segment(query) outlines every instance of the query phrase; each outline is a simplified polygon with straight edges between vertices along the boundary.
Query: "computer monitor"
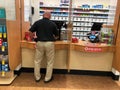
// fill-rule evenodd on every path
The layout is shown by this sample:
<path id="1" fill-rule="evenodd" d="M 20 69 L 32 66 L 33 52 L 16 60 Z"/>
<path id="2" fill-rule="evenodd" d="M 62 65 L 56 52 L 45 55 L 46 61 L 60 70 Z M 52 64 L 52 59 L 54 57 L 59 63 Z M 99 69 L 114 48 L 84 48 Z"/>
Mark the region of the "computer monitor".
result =
<path id="1" fill-rule="evenodd" d="M 62 27 L 62 26 L 66 28 L 65 22 L 66 23 L 65 21 L 54 21 L 53 19 L 53 21 L 57 26 L 58 29 L 61 29 Z"/>
<path id="2" fill-rule="evenodd" d="M 99 23 L 95 22 L 95 24 L 94 22 L 91 28 L 91 31 L 100 31 L 102 27 L 103 23 Z"/>

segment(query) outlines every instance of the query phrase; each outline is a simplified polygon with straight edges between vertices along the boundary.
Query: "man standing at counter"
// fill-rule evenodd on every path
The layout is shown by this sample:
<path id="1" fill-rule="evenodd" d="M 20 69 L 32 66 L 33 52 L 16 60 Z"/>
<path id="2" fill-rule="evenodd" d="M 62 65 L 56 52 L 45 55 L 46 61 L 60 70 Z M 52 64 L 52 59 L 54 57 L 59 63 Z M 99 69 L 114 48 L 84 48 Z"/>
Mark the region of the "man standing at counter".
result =
<path id="1" fill-rule="evenodd" d="M 54 46 L 54 42 L 58 37 L 58 32 L 56 24 L 54 23 L 50 20 L 51 16 L 51 13 L 46 11 L 45 13 L 44 11 L 43 18 L 44 19 L 41 19 L 35 22 L 31 27 L 29 31 L 30 31 L 30 36 L 32 36 L 35 31 L 36 33 L 36 37 L 37 35 L 36 42 L 36 50 L 34 64 L 35 64 L 34 71 L 35 78 L 36 82 L 39 82 L 41 78 L 40 70 L 41 66 L 41 61 L 43 60 L 44 56 L 46 56 L 47 62 L 46 73 L 44 81 L 46 83 L 50 82 L 53 78 L 52 73 L 53 75 L 53 71 L 54 57 L 55 51 Z"/>

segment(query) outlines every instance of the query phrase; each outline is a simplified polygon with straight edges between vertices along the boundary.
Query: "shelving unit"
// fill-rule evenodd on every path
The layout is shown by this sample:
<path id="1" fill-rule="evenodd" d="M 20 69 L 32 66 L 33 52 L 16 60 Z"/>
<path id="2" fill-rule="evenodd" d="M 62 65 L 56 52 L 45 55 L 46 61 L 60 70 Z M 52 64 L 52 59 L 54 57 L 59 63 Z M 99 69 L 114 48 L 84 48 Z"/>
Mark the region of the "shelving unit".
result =
<path id="1" fill-rule="evenodd" d="M 11 83 L 16 77 L 16 75 L 14 75 L 13 71 L 10 70 L 9 63 L 9 57 L 8 54 L 9 56 L 8 49 L 8 44 L 7 35 L 8 37 L 7 32 L 7 27 L 6 23 L 7 25 L 6 20 L 6 13 L 5 8 L 0 8 L 0 85 L 3 84 L 1 85 L 6 85 Z"/>
<path id="2" fill-rule="evenodd" d="M 45 10 L 46 12 L 46 10 L 51 12 L 52 14 L 51 20 L 52 20 L 59 21 L 57 20 L 62 21 L 68 21 L 68 13 L 69 13 L 68 9 L 69 7 L 53 6 L 41 6 L 40 4 L 40 17 L 41 19 L 44 12 Z"/>
<path id="3" fill-rule="evenodd" d="M 77 39 L 86 40 L 87 38 L 87 33 L 91 31 L 91 26 L 92 28 L 93 23 L 97 23 L 97 22 L 105 24 L 107 24 L 108 20 L 109 10 L 109 8 L 102 8 L 104 7 L 100 8 L 93 8 L 93 6 L 87 5 L 85 6 L 90 6 L 88 7 L 83 7 L 84 5 L 81 5 L 81 7 L 75 6 L 77 7 L 73 8 L 73 36 L 79 38 Z"/>
<path id="4" fill-rule="evenodd" d="M 69 6 L 48 6 L 40 5 L 40 12 L 39 10 L 40 15 L 40 19 L 41 19 L 43 14 L 46 10 L 51 12 L 52 13 L 51 20 L 55 22 L 57 22 L 55 23 L 59 25 L 57 26 L 61 26 L 61 24 L 66 23 L 68 23 L 69 19 L 68 21 L 69 17 L 68 19 L 69 13 Z M 67 30 L 63 27 L 59 28 L 57 28 L 62 30 L 59 30 L 60 38 L 59 39 L 63 40 L 67 40 Z M 57 23 L 58 22 L 60 23 Z"/>
<path id="5" fill-rule="evenodd" d="M 20 25 L 21 25 L 20 21 L 21 17 L 20 12 L 20 1 L 16 0 L 11 0 L 13 1 L 9 1 L 5 2 L 5 5 L 3 5 L 4 13 L 6 14 L 4 18 L 3 16 L 0 22 L 0 26 L 2 22 L 3 27 L 2 25 L 2 34 L 0 31 L 0 36 L 4 37 L 3 38 L 2 47 L 0 45 L 0 49 L 2 52 L 5 51 L 6 51 L 6 53 L 4 52 L 3 55 L 4 56 L 2 60 L 0 57 L 0 64 L 2 61 L 2 64 L 6 64 L 6 62 L 7 60 L 8 68 L 8 72 L 6 68 L 3 68 L 7 66 L 6 65 L 1 68 L 7 72 L 3 73 L 5 72 L 0 72 L 0 85 L 8 85 L 12 83 L 17 76 L 18 75 L 14 74 L 14 69 L 15 71 L 17 67 L 17 71 L 20 67 L 21 61 L 21 52 L 20 47 L 21 33 L 21 29 Z M 6 55 L 7 55 L 6 58 L 4 58 L 5 56 Z M 4 14 L 2 13 L 0 12 L 0 14 Z M 4 60 L 5 60 L 5 62 L 3 61 Z M 7 6 L 8 5 L 10 6 Z M 10 12 L 12 13 L 9 13 Z"/>
<path id="6" fill-rule="evenodd" d="M 6 17 L 5 8 L 0 8 L 0 70 L 1 74 L 0 75 L 1 77 L 5 77 L 6 72 L 9 72 L 10 68 L 9 70 L 9 65 L 8 52 L 8 47 L 7 36 L 6 23 Z"/>

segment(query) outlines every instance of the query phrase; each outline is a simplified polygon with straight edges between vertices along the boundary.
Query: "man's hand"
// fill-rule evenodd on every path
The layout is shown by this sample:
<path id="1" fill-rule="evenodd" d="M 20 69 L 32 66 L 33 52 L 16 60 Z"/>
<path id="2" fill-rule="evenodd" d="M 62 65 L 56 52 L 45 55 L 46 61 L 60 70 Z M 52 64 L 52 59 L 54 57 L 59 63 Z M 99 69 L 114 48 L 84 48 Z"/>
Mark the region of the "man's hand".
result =
<path id="1" fill-rule="evenodd" d="M 34 47 L 36 50 L 36 44 L 35 42 Z"/>

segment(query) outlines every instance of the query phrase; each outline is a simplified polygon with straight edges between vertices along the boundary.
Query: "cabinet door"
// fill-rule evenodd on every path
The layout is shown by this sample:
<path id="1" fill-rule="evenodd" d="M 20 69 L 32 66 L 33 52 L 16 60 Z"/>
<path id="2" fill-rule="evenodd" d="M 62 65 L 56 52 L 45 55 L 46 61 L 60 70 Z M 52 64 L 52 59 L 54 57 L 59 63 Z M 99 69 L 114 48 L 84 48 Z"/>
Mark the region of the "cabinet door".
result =
<path id="1" fill-rule="evenodd" d="M 114 68 L 119 71 L 120 71 L 120 0 L 117 0 L 116 14 L 115 16 L 114 29 L 115 36 L 116 48 L 113 62 L 113 68 Z"/>
<path id="2" fill-rule="evenodd" d="M 120 15 L 119 13 L 119 18 L 118 27 L 116 41 L 116 48 L 115 55 L 113 63 L 113 67 L 117 70 L 120 71 Z"/>

